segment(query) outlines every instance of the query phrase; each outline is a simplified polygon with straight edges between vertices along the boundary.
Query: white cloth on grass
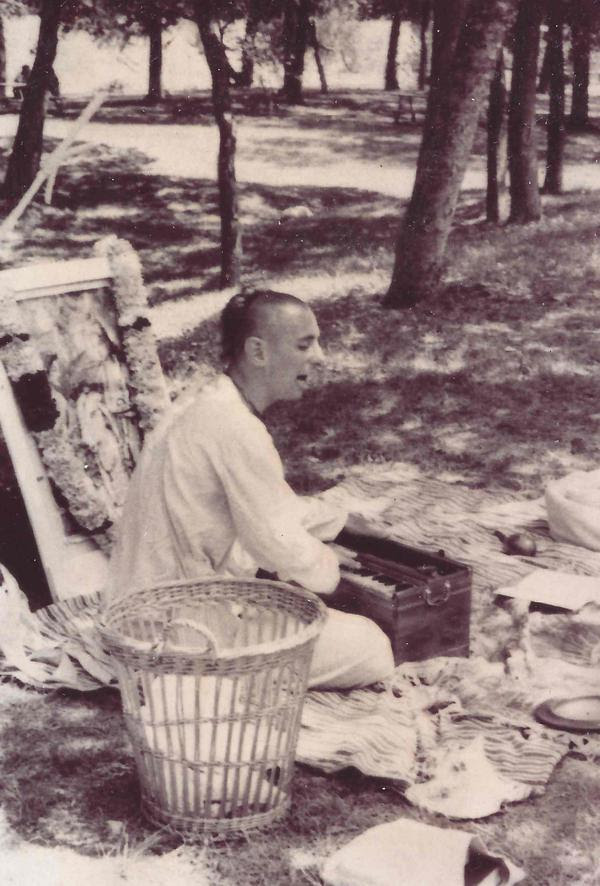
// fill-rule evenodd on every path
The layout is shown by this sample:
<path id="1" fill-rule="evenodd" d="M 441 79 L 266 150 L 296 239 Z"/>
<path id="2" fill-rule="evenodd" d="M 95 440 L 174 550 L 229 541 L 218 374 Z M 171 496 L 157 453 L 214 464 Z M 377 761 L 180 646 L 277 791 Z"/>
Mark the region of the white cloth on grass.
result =
<path id="1" fill-rule="evenodd" d="M 399 819 L 368 829 L 332 855 L 323 866 L 322 877 L 327 886 L 389 886 L 396 883 L 405 886 L 475 886 L 511 886 L 522 881 L 526 874 L 506 858 L 489 853 L 479 837 L 464 831 L 444 829 L 407 819 Z"/>
<path id="2" fill-rule="evenodd" d="M 120 597 L 138 589 L 172 581 L 214 577 L 253 578 L 258 567 L 277 574 L 284 580 L 292 580 L 314 592 L 326 594 L 334 590 L 340 578 L 337 556 L 321 541 L 335 537 L 344 524 L 348 514 L 314 497 L 298 497 L 286 482 L 281 461 L 264 423 L 252 412 L 229 377 L 221 374 L 201 391 L 172 410 L 146 442 L 130 485 L 111 562 L 109 596 Z M 310 685 L 345 687 L 364 685 L 387 677 L 394 667 L 389 641 L 376 625 L 361 617 L 332 611 L 314 654 Z"/>

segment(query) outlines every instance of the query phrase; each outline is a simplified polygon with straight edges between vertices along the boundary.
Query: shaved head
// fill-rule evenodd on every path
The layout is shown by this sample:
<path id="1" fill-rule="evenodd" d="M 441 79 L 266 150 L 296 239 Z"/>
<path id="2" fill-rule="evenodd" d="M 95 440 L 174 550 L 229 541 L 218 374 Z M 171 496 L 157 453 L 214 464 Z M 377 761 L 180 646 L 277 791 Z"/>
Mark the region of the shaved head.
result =
<path id="1" fill-rule="evenodd" d="M 299 399 L 314 378 L 314 369 L 323 362 L 318 323 L 312 309 L 300 299 L 287 293 L 270 290 L 259 290 L 233 297 L 228 303 L 221 316 L 223 355 L 227 372 L 255 410 L 260 413 L 275 401 Z"/>
<path id="2" fill-rule="evenodd" d="M 270 336 L 277 335 L 282 323 L 292 319 L 299 312 L 311 311 L 309 307 L 300 299 L 290 294 L 273 290 L 255 290 L 234 296 L 227 304 L 221 316 L 222 354 L 224 362 L 228 365 L 235 363 L 242 356 L 246 340 L 252 336 Z"/>

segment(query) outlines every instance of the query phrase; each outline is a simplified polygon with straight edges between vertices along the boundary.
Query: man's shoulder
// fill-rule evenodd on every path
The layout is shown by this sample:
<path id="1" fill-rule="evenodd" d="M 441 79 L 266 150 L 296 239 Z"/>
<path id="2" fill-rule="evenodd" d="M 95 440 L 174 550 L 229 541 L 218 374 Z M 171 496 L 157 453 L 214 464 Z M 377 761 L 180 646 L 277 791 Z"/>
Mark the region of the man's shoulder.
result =
<path id="1" fill-rule="evenodd" d="M 241 399 L 238 392 L 230 378 L 224 374 L 220 374 L 191 394 L 183 406 L 177 420 L 184 426 L 194 425 L 206 435 L 212 437 L 225 434 L 233 434 L 237 431 L 247 433 L 251 430 L 258 432 L 265 427 L 248 409 Z"/>

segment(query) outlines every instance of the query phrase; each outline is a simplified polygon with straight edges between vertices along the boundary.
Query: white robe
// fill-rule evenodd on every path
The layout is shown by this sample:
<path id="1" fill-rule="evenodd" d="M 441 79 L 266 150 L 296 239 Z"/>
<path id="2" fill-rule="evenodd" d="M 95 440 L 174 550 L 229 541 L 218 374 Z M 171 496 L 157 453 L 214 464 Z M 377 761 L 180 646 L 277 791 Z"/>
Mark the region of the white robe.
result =
<path id="1" fill-rule="evenodd" d="M 264 423 L 251 411 L 228 376 L 220 375 L 200 392 L 173 409 L 146 441 L 130 483 L 111 562 L 109 594 L 118 598 L 139 589 L 173 581 L 212 577 L 254 577 L 258 566 L 323 595 L 332 592 L 340 579 L 337 556 L 321 541 L 336 537 L 348 515 L 313 497 L 298 497 L 286 482 L 281 461 Z M 385 677 L 391 668 L 391 651 L 386 637 L 371 621 L 332 610 L 316 649 L 311 672 L 311 685 L 359 686 Z"/>

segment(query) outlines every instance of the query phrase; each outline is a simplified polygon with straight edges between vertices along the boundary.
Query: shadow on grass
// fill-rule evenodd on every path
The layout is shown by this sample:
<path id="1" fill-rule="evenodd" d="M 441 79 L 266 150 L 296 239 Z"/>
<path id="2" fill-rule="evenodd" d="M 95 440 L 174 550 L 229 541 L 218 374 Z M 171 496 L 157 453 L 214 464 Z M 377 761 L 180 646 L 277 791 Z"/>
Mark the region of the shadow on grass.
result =
<path id="1" fill-rule="evenodd" d="M 268 418 L 269 426 L 286 463 L 290 480 L 300 492 L 313 492 L 344 476 L 344 469 L 356 464 L 406 462 L 420 467 L 424 473 L 435 476 L 445 472 L 458 472 L 468 484 L 490 489 L 501 487 L 520 489 L 543 479 L 542 455 L 547 456 L 552 449 L 586 453 L 591 460 L 600 461 L 600 442 L 589 438 L 589 414 L 596 408 L 597 380 L 569 374 L 538 374 L 516 381 L 481 382 L 468 369 L 453 374 L 406 371 L 382 381 L 331 382 L 304 399 L 301 417 L 289 405 L 274 408 Z M 525 483 L 521 468 L 524 460 L 535 464 Z M 456 436 L 460 446 L 452 446 Z M 488 405 L 482 415 L 482 402 Z M 323 471 L 329 462 L 331 471 Z"/>
<path id="2" fill-rule="evenodd" d="M 169 296 L 168 284 L 175 279 L 202 278 L 202 284 L 194 283 L 195 291 L 213 287 L 220 262 L 220 229 L 217 188 L 214 182 L 142 174 L 137 170 L 144 157 L 98 147 L 79 161 L 75 171 L 64 171 L 57 180 L 52 207 L 36 202 L 19 224 L 20 239 L 5 266 L 24 263 L 31 259 L 72 257 L 78 248 L 83 255 L 100 238 L 112 234 L 129 240 L 140 254 L 145 279 L 151 288 L 151 300 L 157 302 Z M 397 218 L 397 202 L 379 195 L 346 188 L 289 187 L 273 188 L 259 185 L 239 185 L 239 193 L 243 223 L 243 272 L 248 282 L 267 273 L 284 271 L 288 273 L 325 271 L 339 254 L 368 255 L 379 246 L 390 248 Z M 311 216 L 307 218 L 282 218 L 285 208 L 301 204 Z"/>

